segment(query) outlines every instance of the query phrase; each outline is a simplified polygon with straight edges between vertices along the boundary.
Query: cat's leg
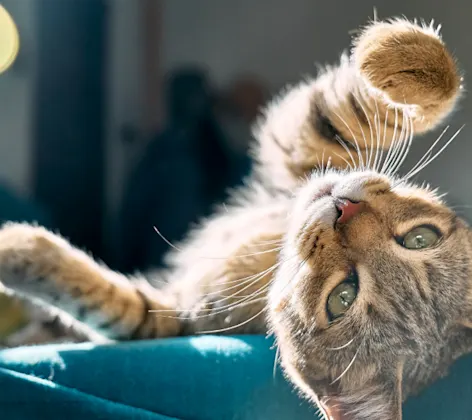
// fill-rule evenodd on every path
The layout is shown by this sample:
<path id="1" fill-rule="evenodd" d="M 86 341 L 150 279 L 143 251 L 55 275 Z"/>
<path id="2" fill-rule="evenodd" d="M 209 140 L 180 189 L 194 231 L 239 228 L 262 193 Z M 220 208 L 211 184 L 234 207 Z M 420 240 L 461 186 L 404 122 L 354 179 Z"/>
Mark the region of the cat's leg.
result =
<path id="1" fill-rule="evenodd" d="M 266 333 L 266 301 L 268 289 L 279 263 L 278 259 L 292 202 L 291 197 L 283 196 L 273 197 L 253 183 L 252 187 L 239 191 L 235 198 L 236 204 L 229 204 L 213 217 L 191 232 L 187 241 L 177 246 L 180 250 L 169 253 L 167 261 L 171 268 L 171 282 L 166 290 L 177 299 L 179 311 L 185 319 L 185 334 L 191 334 L 209 332 L 218 332 L 230 334 L 247 333 Z"/>
<path id="2" fill-rule="evenodd" d="M 351 55 L 343 55 L 339 65 L 324 69 L 317 78 L 304 82 L 288 91 L 269 106 L 256 132 L 257 141 L 255 155 L 259 163 L 259 171 L 265 182 L 277 188 L 289 189 L 299 184 L 306 174 L 330 160 L 333 167 L 343 168 L 360 164 L 372 168 L 375 164 L 380 168 L 376 149 L 387 149 L 394 143 L 409 141 L 409 135 L 423 133 L 433 129 L 451 113 L 461 93 L 462 79 L 453 58 L 445 46 L 438 32 L 432 27 L 420 26 L 404 20 L 393 20 L 386 22 L 374 22 L 365 28 L 354 42 Z M 391 158 L 389 167 L 393 170 L 395 159 Z"/>
<path id="3" fill-rule="evenodd" d="M 253 235 L 248 234 L 246 238 L 241 237 L 241 245 L 223 258 L 214 262 L 212 268 L 201 261 L 185 271 L 184 277 L 172 285 L 174 292 L 180 293 L 185 304 L 181 311 L 182 316 L 186 318 L 185 329 L 185 334 L 217 333 L 228 334 L 246 334 L 250 333 L 263 334 L 267 331 L 266 320 L 266 308 L 268 289 L 278 265 L 278 259 L 281 237 L 278 232 L 257 233 Z"/>
<path id="4" fill-rule="evenodd" d="M 83 252 L 73 247 L 64 239 L 42 228 L 24 224 L 6 224 L 0 230 L 0 283 L 20 296 L 56 307 L 111 339 L 139 339 L 178 335 L 181 327 L 170 298 L 150 287 L 147 288 L 99 264 Z M 165 310 L 163 314 L 155 314 L 152 310 Z"/>

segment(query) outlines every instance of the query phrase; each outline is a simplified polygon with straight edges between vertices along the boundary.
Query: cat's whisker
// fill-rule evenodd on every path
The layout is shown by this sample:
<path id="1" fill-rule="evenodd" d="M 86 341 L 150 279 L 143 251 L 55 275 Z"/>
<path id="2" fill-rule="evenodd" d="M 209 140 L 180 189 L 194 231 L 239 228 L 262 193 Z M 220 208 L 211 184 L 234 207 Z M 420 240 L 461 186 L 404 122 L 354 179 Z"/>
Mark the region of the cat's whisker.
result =
<path id="1" fill-rule="evenodd" d="M 364 106 L 358 96 L 354 93 L 353 94 L 353 95 L 359 105 L 365 116 L 369 127 L 371 143 L 372 143 L 373 139 L 373 132 L 372 125 L 370 119 L 369 113 L 366 110 Z M 362 126 L 357 116 L 358 115 L 355 115 L 359 125 L 363 134 L 365 146 L 366 154 L 366 163 L 369 151 L 367 139 L 362 128 Z M 370 167 L 370 160 L 368 164 L 367 162 L 366 168 L 369 169 Z"/>
<path id="2" fill-rule="evenodd" d="M 204 317 L 213 316 L 225 312 L 229 311 L 239 306 L 240 304 L 244 303 L 251 304 L 255 302 L 250 299 L 258 296 L 265 293 L 270 287 L 270 283 L 269 283 L 253 293 L 249 298 L 245 298 L 235 303 L 234 302 L 228 305 L 221 307 L 220 306 L 216 312 L 212 309 L 206 309 L 209 311 L 213 311 L 212 313 L 195 317 L 195 316 L 190 319 L 197 319 L 200 317 Z M 277 264 L 279 265 L 290 260 L 291 259 L 297 256 L 296 254 L 291 257 L 287 258 L 283 261 L 281 261 L 273 266 L 271 269 L 274 270 L 277 268 Z M 309 255 L 301 261 L 298 267 L 298 271 L 302 269 L 304 264 L 308 261 Z M 281 292 L 282 294 L 285 289 L 290 283 L 288 283 L 282 288 Z M 266 299 L 266 297 L 263 297 L 262 300 Z M 250 300 L 250 302 L 246 301 Z M 215 302 L 211 302 L 214 304 Z M 260 299 L 256 300 L 259 301 Z"/>
<path id="3" fill-rule="evenodd" d="M 218 311 L 216 311 L 212 308 L 202 308 L 197 311 L 203 312 L 207 311 L 212 313 L 204 316 L 212 316 L 226 311 L 231 310 L 236 307 L 241 303 L 246 302 L 252 298 L 264 293 L 270 286 L 271 280 L 268 283 L 257 290 L 252 294 L 242 299 L 223 306 L 219 306 Z M 262 277 L 269 274 L 280 266 L 284 262 L 280 261 L 281 262 L 276 263 L 271 267 L 257 275 Z M 213 305 L 226 301 L 228 297 L 218 300 L 212 302 Z M 251 286 L 250 285 L 240 290 L 238 293 L 236 293 L 231 297 L 241 297 L 237 295 Z M 297 256 L 295 255 L 291 257 L 286 259 L 285 258 L 285 262 Z M 162 312 L 162 310 L 154 310 L 150 312 Z M 259 279 L 251 284 L 254 284 L 261 279 Z M 221 293 L 220 290 L 217 294 Z M 196 317 L 192 317 L 193 320 Z"/>
<path id="4" fill-rule="evenodd" d="M 405 142 L 404 140 L 406 131 L 407 131 L 407 127 L 405 123 L 406 118 L 405 115 L 405 111 L 402 114 L 402 126 L 399 136 L 395 140 L 395 146 L 393 150 L 391 161 L 389 164 L 387 175 L 392 177 L 395 173 L 395 169 L 401 155 Z"/>
<path id="5" fill-rule="evenodd" d="M 322 175 L 325 175 L 326 173 L 325 160 L 325 153 L 326 149 L 324 148 L 323 147 L 322 156 L 322 160 L 321 158 L 322 162 L 321 171 Z"/>
<path id="6" fill-rule="evenodd" d="M 233 310 L 235 309 L 239 309 L 258 303 L 267 301 L 266 296 L 261 298 L 256 298 L 252 300 L 248 301 L 246 300 L 242 302 L 236 302 L 233 306 L 229 308 L 219 309 L 215 311 L 211 310 L 213 312 L 204 314 L 194 315 L 166 315 L 162 315 L 166 312 L 171 312 L 166 310 L 158 311 L 148 311 L 151 312 L 157 313 L 157 317 L 161 318 L 176 319 L 184 321 L 193 321 L 202 319 L 211 318 Z M 203 310 L 199 309 L 199 313 Z"/>
<path id="7" fill-rule="evenodd" d="M 354 356 L 349 364 L 343 372 L 334 380 L 329 384 L 332 385 L 341 380 L 343 376 L 347 373 L 354 363 L 357 357 L 360 350 L 360 345 Z"/>
<path id="8" fill-rule="evenodd" d="M 386 107 L 385 117 L 384 126 L 383 137 L 380 155 L 379 163 L 378 168 L 375 169 L 380 173 L 382 173 L 380 166 L 384 160 L 385 145 L 387 132 L 389 109 L 390 108 Z"/>
<path id="9" fill-rule="evenodd" d="M 466 209 L 471 209 L 472 207 L 472 205 L 456 205 L 454 206 L 448 206 L 453 210 L 455 210 L 463 208 Z"/>
<path id="10" fill-rule="evenodd" d="M 323 166 L 321 162 L 318 154 L 317 153 L 316 158 L 318 165 L 317 167 L 321 174 L 323 174 Z M 307 180 L 304 181 L 307 182 Z M 322 156 L 322 158 L 321 161 L 323 158 Z"/>
<path id="11" fill-rule="evenodd" d="M 247 254 L 243 254 L 229 255 L 225 257 L 213 257 L 199 256 L 197 257 L 203 259 L 216 260 L 226 260 L 230 258 L 245 258 L 254 256 L 259 255 L 266 254 L 278 251 L 280 251 L 280 247 L 272 249 L 258 252 Z M 159 231 L 157 227 L 153 226 L 155 232 L 160 236 L 163 241 L 173 249 L 179 252 L 182 252 L 182 249 L 173 244 Z"/>
<path id="12" fill-rule="evenodd" d="M 220 313 L 219 310 L 225 311 L 230 310 L 235 307 L 239 304 L 247 301 L 254 297 L 258 296 L 270 286 L 270 281 L 253 292 L 252 294 L 240 296 L 239 294 L 244 291 L 248 289 L 254 285 L 259 281 L 276 269 L 279 265 L 274 265 L 269 269 L 259 274 L 257 279 L 252 281 L 252 282 L 244 287 L 233 294 L 229 296 L 225 296 L 220 299 L 215 300 L 211 301 L 212 305 L 218 305 L 229 300 L 233 298 L 242 298 L 240 299 L 222 306 L 218 306 L 218 311 L 216 311 L 212 308 L 202 308 L 197 311 L 202 312 L 210 312 L 214 314 Z M 214 295 L 221 296 L 221 292 L 228 291 L 227 290 L 218 291 L 206 294 L 207 296 Z M 238 284 L 236 288 L 239 286 Z"/>
<path id="13" fill-rule="evenodd" d="M 345 141 L 338 135 L 336 135 L 335 138 L 342 146 L 348 154 L 352 162 L 352 165 L 349 165 L 349 168 L 354 171 L 356 168 L 356 162 L 348 146 L 347 146 Z"/>
<path id="14" fill-rule="evenodd" d="M 389 165 L 388 176 L 394 176 L 396 172 L 399 163 L 407 146 L 407 142 L 406 139 L 409 132 L 409 128 L 407 123 L 408 117 L 405 111 L 403 111 L 402 116 L 402 125 L 400 133 L 397 139 L 396 138 L 395 148 L 392 155 L 392 159 Z"/>
<path id="15" fill-rule="evenodd" d="M 228 304 L 219 306 L 215 309 L 214 307 L 208 308 L 199 308 L 194 310 L 199 313 L 203 313 L 208 312 L 208 314 L 202 315 L 192 315 L 187 318 L 183 316 L 178 316 L 178 318 L 183 319 L 196 319 L 203 318 L 216 315 L 225 312 L 230 311 L 239 306 L 246 303 L 253 303 L 253 299 L 252 301 L 251 298 L 255 298 L 265 293 L 270 286 L 270 282 L 262 286 L 256 290 L 250 295 L 246 295 L 240 299 L 229 303 Z M 147 312 L 159 314 L 174 312 L 176 310 L 166 309 L 157 309 L 155 310 L 150 310 Z M 226 297 L 215 301 L 211 301 L 211 305 L 213 306 L 226 301 L 230 298 L 235 297 L 241 297 L 236 294 L 234 296 Z M 266 300 L 266 296 L 262 298 L 257 300 Z"/>
<path id="16" fill-rule="evenodd" d="M 430 155 L 436 146 L 441 140 L 442 138 L 450 127 L 448 124 L 435 141 L 419 160 L 408 173 L 404 175 L 405 179 L 409 179 L 405 177 L 407 177 L 426 161 L 428 160 Z"/>
<path id="17" fill-rule="evenodd" d="M 216 334 L 224 332 L 233 330 L 241 327 L 251 322 L 255 319 L 262 315 L 267 309 L 268 308 L 264 307 L 258 312 L 252 316 L 248 319 L 238 324 L 234 325 L 224 328 L 212 330 L 202 331 L 196 333 L 198 334 Z"/>
<path id="18" fill-rule="evenodd" d="M 257 298 L 259 296 L 263 294 L 267 291 L 270 286 L 269 285 L 265 285 L 251 295 L 239 300 L 237 300 L 226 305 L 220 306 L 215 310 L 214 308 L 199 308 L 196 310 L 199 315 L 191 315 L 185 316 L 181 314 L 180 315 L 168 316 L 161 314 L 171 313 L 175 313 L 175 310 L 170 309 L 166 309 L 150 310 L 148 312 L 157 314 L 158 316 L 162 316 L 170 318 L 186 320 L 200 319 L 205 318 L 212 317 L 235 309 L 244 306 L 267 300 L 267 297 Z"/>
<path id="19" fill-rule="evenodd" d="M 376 134 L 375 137 L 372 129 L 371 131 L 370 146 L 368 168 L 371 169 L 373 168 L 373 159 L 375 147 L 374 143 L 377 136 Z M 373 126 L 375 129 L 377 135 L 377 128 L 376 122 L 377 114 L 378 113 L 374 112 L 373 119 Z M 375 103 L 377 107 L 377 105 L 375 97 L 374 98 Z"/>
<path id="20" fill-rule="evenodd" d="M 398 157 L 401 152 L 402 147 L 404 144 L 404 139 L 406 128 L 405 120 L 406 116 L 404 110 L 402 110 L 402 122 L 401 129 L 400 133 L 398 137 L 394 137 L 392 144 L 392 152 L 391 159 L 388 165 L 388 169 L 385 173 L 389 176 L 393 176 L 395 167 Z"/>
<path id="21" fill-rule="evenodd" d="M 254 279 L 246 280 L 242 282 L 238 282 L 236 285 L 222 290 L 218 290 L 214 292 L 207 294 L 210 295 L 220 295 L 220 294 L 239 287 L 245 286 L 239 290 L 235 293 L 221 300 L 222 301 L 226 300 L 233 297 L 238 296 L 242 292 L 246 290 L 258 282 L 262 279 L 280 266 L 280 263 L 276 263 L 270 268 L 263 271 L 257 275 Z M 219 303 L 219 301 L 215 301 L 214 303 Z"/>
<path id="22" fill-rule="evenodd" d="M 280 349 L 277 343 L 277 340 L 274 340 L 274 345 L 276 349 L 274 361 L 273 372 L 273 378 L 275 381 L 277 369 L 277 366 L 279 362 L 280 353 Z"/>
<path id="23" fill-rule="evenodd" d="M 421 166 L 411 173 L 404 177 L 404 181 L 409 179 L 417 174 L 430 164 L 438 157 L 442 154 L 447 147 L 451 144 L 460 133 L 465 126 L 464 124 L 460 129 L 458 129 L 454 135 L 448 140 L 444 146 L 429 159 L 421 165 Z"/>
<path id="24" fill-rule="evenodd" d="M 211 317 L 222 314 L 226 312 L 230 312 L 236 309 L 240 309 L 257 303 L 263 302 L 267 302 L 267 296 L 266 296 L 269 286 L 267 285 L 260 289 L 258 292 L 251 296 L 252 299 L 248 298 L 242 299 L 238 301 L 233 302 L 225 307 L 220 307 L 216 310 L 212 310 L 211 312 L 206 314 L 202 314 L 196 315 L 191 316 L 190 319 L 199 319 Z M 258 297 L 262 295 L 262 297 Z"/>
<path id="25" fill-rule="evenodd" d="M 405 119 L 404 124 L 405 128 L 404 135 L 405 138 L 402 138 L 401 147 L 396 160 L 392 166 L 392 170 L 391 175 L 395 175 L 401 167 L 407 156 L 410 150 L 412 144 L 414 132 L 413 122 L 410 116 L 406 113 L 404 113 Z M 408 140 L 405 139 L 408 138 Z"/>
<path id="26" fill-rule="evenodd" d="M 329 155 L 326 167 L 326 174 L 328 170 L 331 169 L 332 163 L 332 157 L 330 156 Z"/>
<path id="27" fill-rule="evenodd" d="M 408 137 L 407 146 L 404 153 L 403 157 L 400 162 L 394 173 L 395 174 L 397 173 L 402 166 L 410 151 L 413 143 L 415 133 L 414 132 L 414 126 L 412 118 L 411 118 L 407 116 L 407 122 L 409 122 L 410 128 L 410 133 Z"/>
<path id="28" fill-rule="evenodd" d="M 257 243 L 245 245 L 248 247 L 258 247 L 262 245 L 280 245 L 284 242 L 283 241 L 282 239 L 276 239 L 276 240 L 258 241 Z"/>
<path id="29" fill-rule="evenodd" d="M 327 348 L 327 350 L 333 351 L 337 351 L 346 348 L 352 344 L 355 340 L 354 338 L 350 340 L 345 344 L 341 346 L 333 348 Z"/>
<path id="30" fill-rule="evenodd" d="M 262 271 L 262 272 L 234 280 L 218 280 L 215 285 L 225 285 L 236 284 L 236 286 L 231 287 L 221 290 L 214 292 L 214 294 L 218 294 L 222 292 L 225 292 L 239 286 L 241 286 L 248 283 L 255 279 L 260 280 L 259 276 L 263 276 L 270 272 L 270 271 L 273 267 L 274 266 Z"/>
<path id="31" fill-rule="evenodd" d="M 349 161 L 339 154 L 338 153 L 334 153 L 335 155 L 336 156 L 343 160 L 351 171 L 354 171 L 354 169 Z"/>
<path id="32" fill-rule="evenodd" d="M 349 125 L 338 113 L 334 112 L 334 113 L 341 121 L 346 127 L 350 133 L 352 138 L 355 143 L 356 149 L 359 159 L 359 163 L 360 169 L 364 169 L 364 162 L 359 144 L 359 143 L 355 135 Z M 359 125 L 360 125 L 359 119 L 358 121 Z M 362 133 L 364 135 L 363 130 Z"/>
<path id="33" fill-rule="evenodd" d="M 377 171 L 378 161 L 380 154 L 380 138 L 381 134 L 380 123 L 380 115 L 376 98 L 374 98 L 375 100 L 375 104 L 376 112 L 374 116 L 374 120 L 376 135 L 376 143 L 375 156 L 373 164 L 373 168 L 376 172 Z"/>
<path id="34" fill-rule="evenodd" d="M 396 135 L 398 127 L 398 107 L 394 107 L 395 111 L 395 116 L 394 127 L 391 144 L 390 145 L 388 149 L 387 155 L 381 170 L 381 173 L 388 174 L 389 166 L 392 153 L 396 139 Z"/>

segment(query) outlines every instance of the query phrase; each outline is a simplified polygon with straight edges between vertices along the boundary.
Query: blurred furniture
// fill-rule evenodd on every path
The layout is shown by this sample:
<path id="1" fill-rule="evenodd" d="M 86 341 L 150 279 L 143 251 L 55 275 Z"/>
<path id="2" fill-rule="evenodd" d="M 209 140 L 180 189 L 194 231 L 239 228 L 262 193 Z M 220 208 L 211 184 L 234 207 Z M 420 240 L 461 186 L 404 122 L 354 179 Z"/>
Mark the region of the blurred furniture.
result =
<path id="1" fill-rule="evenodd" d="M 40 346 L 0 351 L 0 417 L 5 420 L 56 419 L 81 420 L 124 419 L 149 420 L 312 420 L 317 418 L 315 409 L 299 398 L 297 392 L 286 382 L 278 369 L 274 372 L 275 352 L 272 341 L 262 336 L 243 336 L 235 337 L 200 336 L 148 341 L 121 343 L 117 345 L 94 346 L 90 344 Z M 472 418 L 471 384 L 472 358 L 470 354 L 456 363 L 448 377 L 439 381 L 418 396 L 408 400 L 404 407 L 404 420 L 463 420 Z"/>
<path id="2" fill-rule="evenodd" d="M 181 240 L 192 225 L 211 213 L 214 206 L 226 197 L 226 189 L 233 184 L 231 153 L 227 146 L 225 135 L 214 112 L 214 94 L 206 73 L 198 68 L 181 68 L 170 74 L 166 86 L 166 107 L 168 115 L 166 126 L 150 142 L 137 165 L 132 172 L 125 191 L 118 226 L 121 231 L 121 256 L 116 264 L 122 271 L 147 270 L 163 264 L 163 256 L 170 250 L 168 245 L 152 228 L 157 227 L 167 239 L 174 243 Z"/>
<path id="3" fill-rule="evenodd" d="M 75 245 L 82 247 L 99 256 L 102 252 L 102 231 L 104 196 L 104 130 L 105 120 L 104 103 L 105 93 L 104 72 L 107 55 L 105 46 L 106 24 L 106 2 L 102 0 L 37 0 L 35 5 L 37 13 L 37 53 L 35 123 L 34 140 L 31 155 L 33 166 L 32 176 L 34 197 L 49 208 L 62 234 L 70 239 Z"/>

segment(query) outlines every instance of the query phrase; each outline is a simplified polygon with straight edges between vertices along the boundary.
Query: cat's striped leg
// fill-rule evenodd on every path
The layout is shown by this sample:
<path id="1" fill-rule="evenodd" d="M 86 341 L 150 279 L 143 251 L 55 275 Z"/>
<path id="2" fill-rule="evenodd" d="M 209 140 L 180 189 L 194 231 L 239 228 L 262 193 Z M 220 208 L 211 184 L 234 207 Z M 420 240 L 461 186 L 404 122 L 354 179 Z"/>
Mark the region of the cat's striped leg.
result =
<path id="1" fill-rule="evenodd" d="M 314 169 L 330 162 L 332 167 L 343 168 L 350 166 L 380 167 L 378 150 L 392 147 L 398 156 L 391 156 L 389 165 L 392 170 L 401 159 L 396 160 L 402 149 L 394 146 L 410 141 L 410 134 L 418 134 L 432 130 L 452 112 L 461 93 L 462 80 L 454 59 L 443 42 L 437 30 L 431 26 L 420 26 L 402 19 L 384 22 L 375 22 L 366 27 L 355 41 L 351 56 L 344 55 L 338 66 L 328 67 L 316 77 L 290 89 L 268 107 L 256 133 L 258 141 L 255 155 L 259 163 L 259 174 L 269 183 L 280 189 L 292 189 Z"/>
<path id="2" fill-rule="evenodd" d="M 96 262 L 86 254 L 70 245 L 66 240 L 42 228 L 25 224 L 6 224 L 0 230 L 0 282 L 8 289 L 21 296 L 57 307 L 111 339 L 140 339 L 178 335 L 181 327 L 177 315 L 172 309 L 172 302 L 158 291 L 150 287 L 146 288 L 118 273 L 112 271 Z M 164 310 L 158 315 L 151 310 Z"/>

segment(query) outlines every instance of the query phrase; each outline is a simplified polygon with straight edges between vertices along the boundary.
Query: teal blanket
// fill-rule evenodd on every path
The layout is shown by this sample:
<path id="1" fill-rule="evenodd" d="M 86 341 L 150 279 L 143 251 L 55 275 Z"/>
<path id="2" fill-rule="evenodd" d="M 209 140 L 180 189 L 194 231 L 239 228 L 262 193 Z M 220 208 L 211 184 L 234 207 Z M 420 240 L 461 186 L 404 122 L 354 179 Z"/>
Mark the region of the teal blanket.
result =
<path id="1" fill-rule="evenodd" d="M 201 336 L 99 346 L 88 344 L 51 345 L 3 350 L 0 354 L 0 418 L 6 420 L 56 419 L 79 420 L 112 419 L 117 420 L 132 419 L 155 420 L 174 419 L 197 420 L 301 420 L 316 419 L 315 410 L 302 400 L 282 376 L 279 370 L 274 372 L 275 352 L 269 339 L 257 336 L 224 337 Z M 466 357 L 455 364 L 449 377 L 440 381 L 419 396 L 408 401 L 405 407 L 405 419 L 453 420 L 472 419 L 472 357 Z"/>

